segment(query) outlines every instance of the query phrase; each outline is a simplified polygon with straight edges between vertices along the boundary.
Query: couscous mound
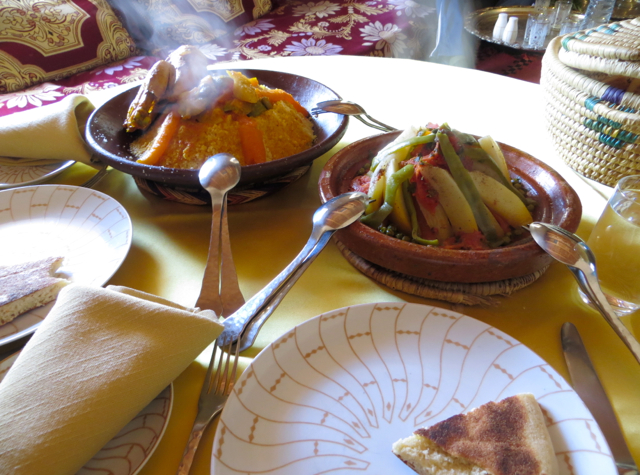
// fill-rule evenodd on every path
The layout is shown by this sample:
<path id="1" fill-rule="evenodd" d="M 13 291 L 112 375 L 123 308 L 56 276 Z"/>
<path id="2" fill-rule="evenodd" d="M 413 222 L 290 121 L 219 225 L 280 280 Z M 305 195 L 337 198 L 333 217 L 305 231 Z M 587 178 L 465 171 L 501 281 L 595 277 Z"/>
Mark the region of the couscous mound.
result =
<path id="1" fill-rule="evenodd" d="M 207 110 L 194 117 L 188 118 L 182 117 L 171 108 L 166 111 L 139 137 L 131 145 L 131 150 L 139 162 L 172 168 L 197 169 L 210 157 L 218 153 L 228 153 L 234 156 L 243 166 L 275 160 L 299 153 L 311 147 L 315 138 L 312 121 L 308 118 L 308 112 L 289 94 L 281 90 L 267 88 L 258 84 L 255 78 L 249 79 L 234 72 L 230 72 L 231 77 L 245 89 L 240 90 L 235 86 L 227 95 L 220 98 Z M 162 147 L 162 153 L 156 153 L 159 142 Z M 248 97 L 258 100 L 254 103 L 246 101 Z"/>

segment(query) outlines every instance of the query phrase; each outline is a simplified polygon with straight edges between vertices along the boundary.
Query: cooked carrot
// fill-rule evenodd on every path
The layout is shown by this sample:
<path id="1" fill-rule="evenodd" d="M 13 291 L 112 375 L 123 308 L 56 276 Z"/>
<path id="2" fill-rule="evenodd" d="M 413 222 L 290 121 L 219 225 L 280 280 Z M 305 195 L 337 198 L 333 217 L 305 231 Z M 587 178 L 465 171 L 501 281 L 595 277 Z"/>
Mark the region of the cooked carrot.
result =
<path id="1" fill-rule="evenodd" d="M 158 131 L 158 132 L 151 145 L 144 154 L 137 162 L 148 165 L 155 165 L 165 153 L 172 139 L 178 130 L 180 123 L 180 115 L 176 112 L 173 111 L 168 113 Z"/>
<path id="2" fill-rule="evenodd" d="M 249 117 L 240 116 L 238 121 L 239 123 L 239 131 L 242 149 L 245 159 L 245 165 L 249 165 L 266 162 L 266 153 L 262 131 L 258 129 L 256 120 Z"/>
<path id="3" fill-rule="evenodd" d="M 267 89 L 257 88 L 258 96 L 262 97 L 266 97 L 273 103 L 279 101 L 283 101 L 287 102 L 293 106 L 296 110 L 306 116 L 310 116 L 308 112 L 290 93 L 280 89 Z"/>

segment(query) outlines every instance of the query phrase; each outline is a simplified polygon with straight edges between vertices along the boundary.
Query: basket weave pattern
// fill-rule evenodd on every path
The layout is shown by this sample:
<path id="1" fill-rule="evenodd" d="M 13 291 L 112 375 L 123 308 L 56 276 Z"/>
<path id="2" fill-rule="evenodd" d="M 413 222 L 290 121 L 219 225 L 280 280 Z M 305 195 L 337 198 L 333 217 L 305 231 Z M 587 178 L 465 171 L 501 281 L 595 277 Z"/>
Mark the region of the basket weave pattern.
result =
<path id="1" fill-rule="evenodd" d="M 544 92 L 546 125 L 558 154 L 571 168 L 591 179 L 612 186 L 622 177 L 640 173 L 640 95 L 634 91 L 639 87 L 640 67 L 640 19 L 633 19 L 579 32 L 552 40 L 543 58 L 541 84 Z"/>

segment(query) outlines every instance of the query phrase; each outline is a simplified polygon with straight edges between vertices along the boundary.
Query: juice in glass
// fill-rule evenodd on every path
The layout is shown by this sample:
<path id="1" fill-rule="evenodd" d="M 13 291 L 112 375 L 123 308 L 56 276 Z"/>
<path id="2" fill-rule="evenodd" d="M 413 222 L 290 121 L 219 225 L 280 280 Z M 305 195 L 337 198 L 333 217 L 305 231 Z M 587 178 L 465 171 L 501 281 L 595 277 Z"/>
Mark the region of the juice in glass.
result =
<path id="1" fill-rule="evenodd" d="M 596 266 L 599 279 L 602 288 L 616 312 L 620 315 L 628 314 L 640 308 L 640 176 L 630 176 L 621 180 L 591 234 L 587 243 L 596 256 Z"/>

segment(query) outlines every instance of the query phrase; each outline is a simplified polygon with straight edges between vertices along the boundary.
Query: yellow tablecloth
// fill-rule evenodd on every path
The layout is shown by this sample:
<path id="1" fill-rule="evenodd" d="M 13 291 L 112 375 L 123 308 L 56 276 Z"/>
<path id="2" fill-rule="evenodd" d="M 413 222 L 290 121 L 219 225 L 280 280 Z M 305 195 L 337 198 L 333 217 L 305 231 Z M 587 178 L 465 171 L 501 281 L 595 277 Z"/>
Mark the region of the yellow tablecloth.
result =
<path id="1" fill-rule="evenodd" d="M 553 150 L 544 128 L 542 91 L 538 85 L 487 73 L 409 60 L 336 56 L 312 58 L 281 58 L 251 61 L 251 68 L 279 70 L 309 77 L 324 83 L 346 99 L 359 103 L 373 116 L 398 128 L 429 122 L 449 122 L 454 128 L 479 135 L 490 134 L 498 141 L 513 145 L 552 165 L 577 190 L 583 205 L 583 219 L 577 233 L 586 239 L 605 204 L 610 189 L 581 178 L 561 162 Z M 640 459 L 640 367 L 603 318 L 580 301 L 573 277 L 565 267 L 556 263 L 536 282 L 490 308 L 458 307 L 454 309 L 494 326 L 515 337 L 547 361 L 569 380 L 559 339 L 562 322 L 571 321 L 577 325 L 619 417 L 634 457 Z M 114 170 L 95 187 L 123 204 L 133 220 L 133 244 L 128 257 L 108 284 L 126 286 L 149 292 L 188 306 L 196 301 L 207 256 L 210 225 L 210 208 L 177 204 L 140 192 L 131 177 Z M 352 119 L 347 133 L 337 149 L 317 160 L 305 177 L 273 195 L 229 209 L 230 236 L 240 284 L 245 297 L 251 297 L 281 271 L 303 247 L 311 231 L 311 216 L 320 203 L 317 186 L 320 170 L 333 152 L 352 141 L 378 133 Z M 270 342 L 295 325 L 324 312 L 354 304 L 389 301 L 423 303 L 452 309 L 451 303 L 418 298 L 382 287 L 354 269 L 342 256 L 334 244 L 330 243 L 290 292 L 261 331 L 255 346 L 244 354 L 245 364 Z M 140 475 L 175 474 L 196 412 L 197 400 L 209 356 L 207 351 L 176 380 L 173 412 L 166 434 Z M 195 462 L 194 474 L 209 474 L 214 427 L 206 433 Z M 89 169 L 78 164 L 53 180 L 59 183 L 80 184 L 89 174 Z M 630 329 L 640 337 L 640 314 L 625 318 Z"/>

